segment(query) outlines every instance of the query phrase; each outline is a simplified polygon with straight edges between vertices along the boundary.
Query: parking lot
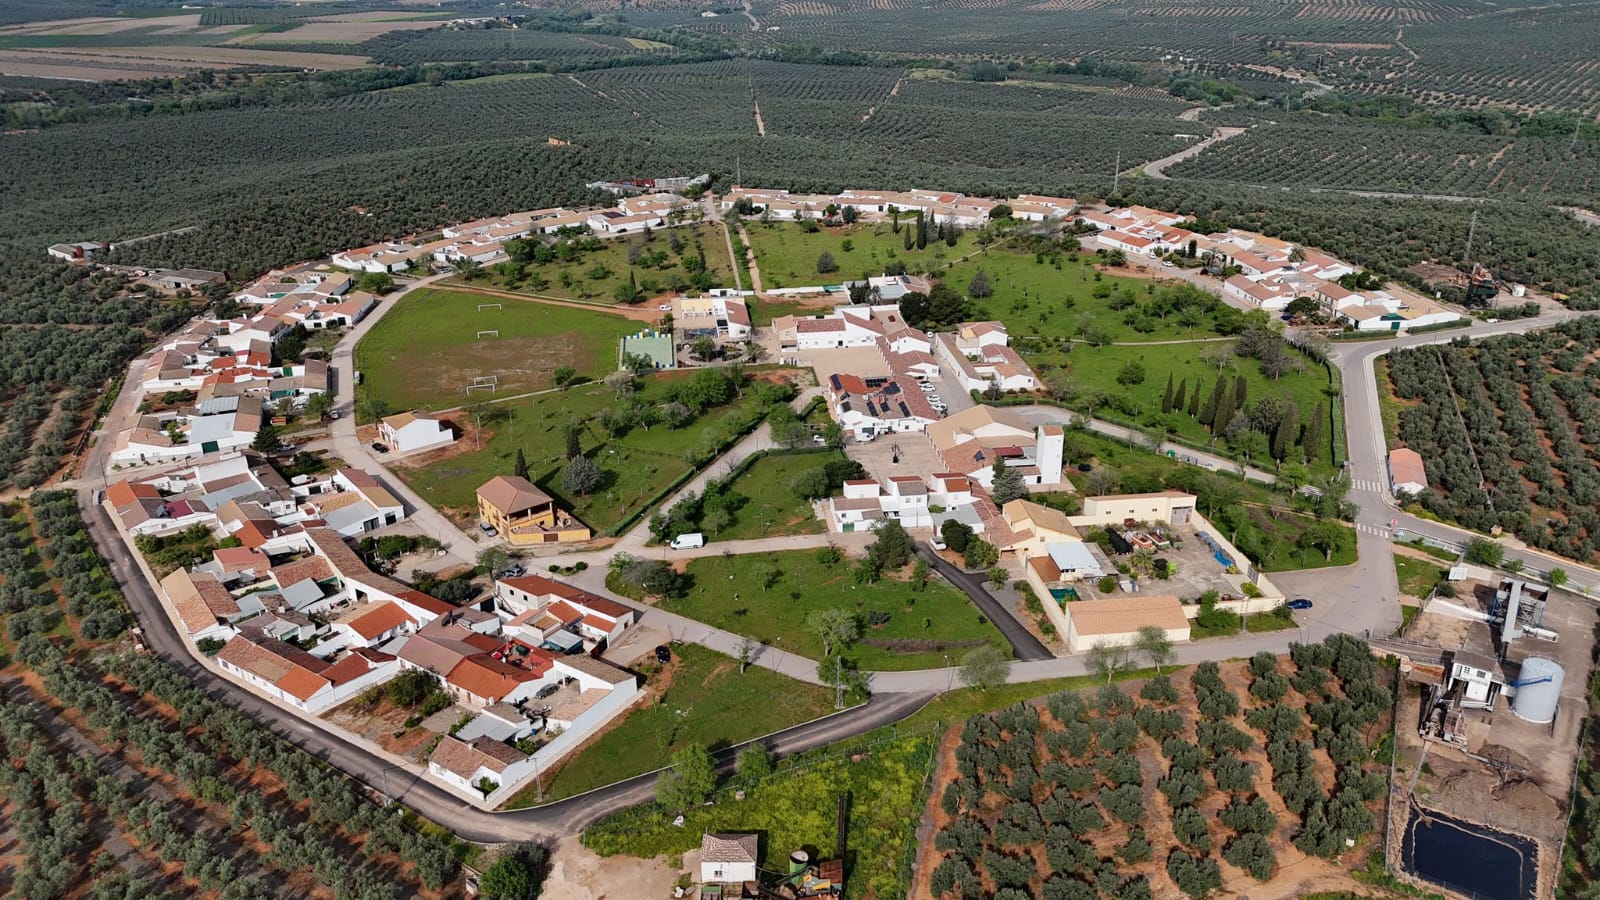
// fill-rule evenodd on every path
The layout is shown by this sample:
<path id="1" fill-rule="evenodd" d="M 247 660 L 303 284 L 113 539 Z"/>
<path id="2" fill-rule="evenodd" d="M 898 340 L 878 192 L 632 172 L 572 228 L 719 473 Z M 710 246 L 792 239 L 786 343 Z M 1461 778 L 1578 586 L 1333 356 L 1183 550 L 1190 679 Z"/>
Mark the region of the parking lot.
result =
<path id="1" fill-rule="evenodd" d="M 926 435 L 920 431 L 879 436 L 869 443 L 846 441 L 845 450 L 849 457 L 861 463 L 871 476 L 882 482 L 891 476 L 915 475 L 924 478 L 941 471 L 942 467 Z"/>

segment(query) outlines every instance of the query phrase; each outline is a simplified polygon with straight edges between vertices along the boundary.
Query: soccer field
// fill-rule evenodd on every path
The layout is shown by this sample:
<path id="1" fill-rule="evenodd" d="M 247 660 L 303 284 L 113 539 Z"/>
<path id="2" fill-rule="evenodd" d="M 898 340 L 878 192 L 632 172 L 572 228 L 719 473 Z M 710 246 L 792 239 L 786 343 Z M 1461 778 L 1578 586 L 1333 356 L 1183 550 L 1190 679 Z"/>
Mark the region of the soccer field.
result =
<path id="1" fill-rule="evenodd" d="M 469 293 L 429 289 L 413 292 L 400 300 L 356 347 L 355 366 L 362 373 L 361 396 L 381 398 L 393 409 L 445 409 L 461 405 L 467 398 L 466 387 L 478 378 L 496 378 L 496 397 L 550 388 L 554 369 L 570 365 L 580 376 L 596 379 L 614 368 L 619 337 L 639 330 L 639 323 L 610 313 Z"/>

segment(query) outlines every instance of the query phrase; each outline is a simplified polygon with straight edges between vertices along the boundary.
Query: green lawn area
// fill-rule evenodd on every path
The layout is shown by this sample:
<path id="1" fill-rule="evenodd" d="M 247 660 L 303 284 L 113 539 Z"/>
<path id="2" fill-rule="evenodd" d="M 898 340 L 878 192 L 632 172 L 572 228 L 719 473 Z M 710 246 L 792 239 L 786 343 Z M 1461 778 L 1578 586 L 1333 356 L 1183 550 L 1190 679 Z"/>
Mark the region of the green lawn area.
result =
<path id="1" fill-rule="evenodd" d="M 841 608 L 865 618 L 875 611 L 890 615 L 886 624 L 863 628 L 862 638 L 845 653 L 864 670 L 900 670 L 942 667 L 947 652 L 954 661 L 981 643 L 1010 649 L 994 625 L 986 620 L 963 593 L 934 575 L 919 593 L 908 582 L 885 578 L 873 586 L 855 586 L 849 557 L 831 566 L 820 562 L 816 551 L 791 551 L 758 555 L 701 557 L 687 566 L 696 583 L 687 596 L 658 604 L 665 609 L 735 633 L 747 635 L 781 650 L 820 660 L 824 655 L 821 639 L 805 625 L 805 617 L 814 610 Z M 894 641 L 930 642 L 929 649 L 874 646 Z"/>
<path id="2" fill-rule="evenodd" d="M 1239 550 L 1257 561 L 1258 566 L 1266 573 L 1351 565 L 1357 561 L 1356 533 L 1352 527 L 1340 524 L 1344 537 L 1329 559 L 1320 549 L 1296 547 L 1299 535 L 1316 521 L 1311 517 L 1288 512 L 1248 507 L 1248 517 L 1229 537 Z"/>
<path id="3" fill-rule="evenodd" d="M 827 450 L 813 453 L 770 455 L 757 460 L 731 483 L 732 491 L 748 499 L 734 515 L 734 524 L 711 536 L 720 541 L 742 540 L 772 536 L 824 533 L 827 529 L 822 520 L 815 515 L 810 503 L 795 493 L 788 485 L 797 474 L 846 457 L 840 450 Z"/>
<path id="4" fill-rule="evenodd" d="M 1065 440 L 1066 477 L 1082 494 L 1094 491 L 1096 469 L 1116 474 L 1117 480 L 1105 493 L 1133 493 L 1150 492 L 1180 485 L 1173 480 L 1188 475 L 1201 474 L 1213 479 L 1226 482 L 1242 501 L 1262 504 L 1281 503 L 1282 497 L 1258 482 L 1247 481 L 1228 473 L 1209 473 L 1195 466 L 1107 436 L 1084 430 L 1069 429 Z M 1078 463 L 1090 465 L 1092 470 L 1087 473 L 1077 470 Z M 1048 494 L 1044 502 L 1050 506 Z"/>
<path id="5" fill-rule="evenodd" d="M 1045 376 L 1051 367 L 1060 365 L 1079 392 L 1078 405 L 1096 405 L 1096 417 L 1143 426 L 1156 426 L 1174 429 L 1179 438 L 1204 447 L 1211 442 L 1208 430 L 1184 411 L 1160 413 L 1169 373 L 1176 387 L 1183 384 L 1186 395 L 1200 389 L 1203 402 L 1220 376 L 1230 384 L 1242 373 L 1247 383 L 1247 408 L 1267 396 L 1282 396 L 1294 400 L 1302 423 L 1312 415 L 1319 401 L 1325 404 L 1332 402 L 1323 392 L 1328 384 L 1324 368 L 1307 363 L 1304 368 L 1274 380 L 1262 374 L 1256 360 L 1234 359 L 1220 370 L 1204 361 L 1203 355 L 1212 342 L 1148 347 L 1075 345 L 1071 352 L 1052 351 L 1030 354 L 1029 361 Z M 1325 428 L 1323 448 L 1311 468 L 1313 474 L 1329 475 L 1335 471 L 1327 454 L 1332 428 Z M 1118 382 L 1119 374 L 1132 362 L 1144 367 L 1143 381 L 1125 385 Z M 1125 399 L 1141 412 L 1136 415 L 1123 414 L 1114 405 L 1101 405 L 1095 398 Z M 1226 455 L 1228 448 L 1220 442 L 1215 449 Z"/>
<path id="6" fill-rule="evenodd" d="M 683 263 L 687 259 L 697 259 L 703 251 L 707 271 L 712 275 L 709 287 L 735 287 L 732 265 L 722 231 L 715 225 L 697 224 L 654 230 L 648 239 L 641 234 L 599 239 L 597 249 L 578 251 L 569 259 L 522 266 L 515 263 L 486 266 L 475 280 L 465 283 L 460 273 L 449 280 L 455 284 L 466 283 L 545 296 L 608 304 L 616 303 L 615 290 L 632 279 L 648 301 L 665 292 L 688 290 L 692 275 Z M 681 240 L 681 250 L 672 249 L 673 233 Z"/>
<path id="7" fill-rule="evenodd" d="M 812 315 L 829 311 L 829 307 L 778 299 L 758 298 L 753 296 L 746 299 L 750 311 L 753 325 L 757 327 L 770 325 L 775 318 L 790 315 Z M 840 295 L 839 303 L 847 302 L 846 295 Z"/>
<path id="8" fill-rule="evenodd" d="M 673 825 L 674 813 L 650 804 L 608 816 L 586 830 L 583 843 L 604 857 L 621 853 L 639 857 L 674 856 L 698 847 L 704 832 L 759 832 L 761 865 L 767 871 L 788 871 L 788 853 L 800 847 L 811 848 L 830 860 L 838 841 L 838 797 L 848 796 L 846 899 L 905 897 L 910 887 L 904 880 L 917 840 L 914 824 L 922 814 L 925 781 L 930 775 L 938 736 L 924 730 L 920 733 L 886 733 L 870 741 L 852 741 L 804 755 L 798 761 L 750 787 L 741 802 L 725 791 L 714 804 L 687 811 L 682 828 Z"/>
<path id="9" fill-rule="evenodd" d="M 972 320 L 1002 320 L 1013 335 L 1032 335 L 1060 339 L 1079 337 L 1080 326 L 1090 322 L 1111 342 L 1130 342 L 1201 339 L 1215 336 L 1213 315 L 1203 313 L 1181 321 L 1175 314 L 1163 319 L 1143 315 L 1152 330 L 1138 331 L 1127 322 L 1161 285 L 1147 279 L 1135 279 L 1097 272 L 1092 254 L 1037 256 L 996 245 L 940 274 L 943 281 L 964 294 L 975 273 L 983 269 L 993 294 L 985 298 L 972 300 Z M 1111 308 L 1114 293 L 1133 299 L 1133 304 L 1121 310 Z M 1225 316 L 1234 317 L 1232 309 L 1216 299 L 1215 305 Z"/>
<path id="10" fill-rule="evenodd" d="M 1406 556 L 1395 554 L 1394 563 L 1401 593 L 1418 598 L 1426 598 L 1436 584 L 1445 578 L 1447 573 L 1445 568 Z"/>
<path id="11" fill-rule="evenodd" d="M 1398 438 L 1400 413 L 1408 405 L 1395 396 L 1386 356 L 1380 356 L 1374 360 L 1374 373 L 1386 447 L 1392 449 L 1402 446 Z"/>
<path id="12" fill-rule="evenodd" d="M 637 331 L 640 324 L 608 313 L 448 290 L 423 289 L 404 296 L 361 341 L 355 350 L 355 366 L 364 376 L 357 395 L 380 398 L 396 410 L 453 408 L 467 401 L 465 386 L 478 376 L 498 375 L 498 396 L 550 388 L 552 371 L 565 365 L 592 379 L 616 368 L 618 338 Z M 499 335 L 478 340 L 478 331 L 498 329 Z M 477 309 L 483 303 L 501 303 L 501 309 Z"/>
<path id="13" fill-rule="evenodd" d="M 681 429 L 671 430 L 663 425 L 633 429 L 614 439 L 592 419 L 618 401 L 614 391 L 602 384 L 588 384 L 563 391 L 543 394 L 501 404 L 505 417 L 484 427 L 490 433 L 481 449 L 467 451 L 421 468 L 397 467 L 393 470 L 432 505 L 464 522 L 476 517 L 475 489 L 494 475 L 513 473 L 518 448 L 525 454 L 531 479 L 598 533 L 603 533 L 647 504 L 657 493 L 692 469 L 691 460 L 706 458 L 765 412 L 747 387 L 744 399 L 711 410 Z M 599 490 L 587 497 L 568 497 L 560 484 L 565 463 L 565 426 L 574 421 L 583 423 L 582 448 L 607 475 Z M 647 400 L 663 398 L 668 381 L 692 375 L 686 371 L 646 375 L 640 395 Z"/>
<path id="14" fill-rule="evenodd" d="M 543 776 L 545 800 L 560 799 L 658 768 L 683 746 L 699 743 L 714 751 L 833 712 L 832 690 L 802 683 L 754 665 L 741 674 L 737 661 L 695 644 L 675 645 L 673 661 L 658 671 L 653 660 L 641 668 L 646 676 L 645 689 L 654 693 L 651 703 L 637 705 L 618 724 Z M 532 784 L 506 804 L 512 809 L 535 805 L 536 789 Z M 783 703 L 772 702 L 781 695 Z"/>
<path id="15" fill-rule="evenodd" d="M 976 245 L 971 235 L 962 233 L 955 247 L 931 240 L 923 250 L 904 250 L 903 235 L 907 228 L 914 228 L 914 216 L 903 216 L 900 234 L 894 233 L 891 223 L 862 224 L 822 229 L 809 234 L 793 223 L 747 221 L 745 226 L 761 272 L 763 288 L 767 289 L 841 283 L 868 275 L 881 275 L 887 266 L 896 261 L 904 262 L 910 272 L 938 271 L 947 262 L 975 249 Z M 838 269 L 829 273 L 818 272 L 817 263 L 823 251 L 832 254 Z M 847 240 L 852 249 L 843 248 Z"/>
<path id="16" fill-rule="evenodd" d="M 1240 615 L 1229 610 L 1212 610 L 1207 623 L 1203 624 L 1198 620 L 1191 620 L 1191 640 L 1236 635 L 1240 630 Z M 1252 614 L 1244 621 L 1244 630 L 1253 633 L 1261 633 L 1289 629 L 1298 627 L 1291 612 L 1285 607 L 1269 612 Z"/>

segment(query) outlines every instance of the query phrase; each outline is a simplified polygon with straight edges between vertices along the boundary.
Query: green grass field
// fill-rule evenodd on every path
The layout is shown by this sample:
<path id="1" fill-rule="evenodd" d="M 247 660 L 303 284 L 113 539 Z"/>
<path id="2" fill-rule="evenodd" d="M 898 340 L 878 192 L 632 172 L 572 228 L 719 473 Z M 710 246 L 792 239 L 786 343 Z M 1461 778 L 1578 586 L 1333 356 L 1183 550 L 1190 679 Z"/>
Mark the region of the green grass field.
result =
<path id="1" fill-rule="evenodd" d="M 795 681 L 760 667 L 750 667 L 741 675 L 737 661 L 697 645 L 684 644 L 674 647 L 674 660 L 659 670 L 653 660 L 644 666 L 645 690 L 657 692 L 650 703 L 637 706 L 615 726 L 563 762 L 553 773 L 544 773 L 544 792 L 546 801 L 569 796 L 658 768 L 683 746 L 698 743 L 715 750 L 807 721 L 833 711 L 832 690 Z M 507 802 L 510 809 L 535 805 L 536 789 L 531 785 Z M 771 702 L 780 695 L 782 703 Z"/>
<path id="2" fill-rule="evenodd" d="M 491 434 L 481 448 L 447 458 L 423 468 L 396 467 L 394 471 L 431 504 L 462 522 L 475 518 L 475 490 L 493 475 L 513 473 L 517 449 L 523 449 L 533 480 L 599 534 L 645 506 L 663 488 L 692 469 L 691 458 L 703 458 L 764 412 L 748 390 L 745 399 L 711 410 L 676 432 L 663 426 L 632 430 L 620 438 L 611 438 L 595 422 L 586 423 L 582 439 L 583 450 L 600 465 L 607 477 L 600 490 L 587 497 L 568 497 L 561 487 L 561 473 L 565 466 L 565 426 L 572 421 L 584 422 L 617 401 L 613 390 L 601 384 L 592 384 L 495 405 L 504 409 L 504 418 L 484 426 Z M 690 373 L 668 373 L 644 377 L 641 395 L 647 399 L 662 397 L 667 381 Z"/>
<path id="3" fill-rule="evenodd" d="M 1386 447 L 1391 450 L 1402 446 L 1398 438 L 1400 414 L 1407 404 L 1395 396 L 1386 356 L 1379 356 L 1374 362 L 1374 373 Z"/>
<path id="4" fill-rule="evenodd" d="M 973 320 L 1001 320 L 1014 336 L 1033 335 L 1051 338 L 1077 338 L 1081 324 L 1091 323 L 1111 342 L 1136 342 L 1201 339 L 1215 336 L 1210 315 L 1200 315 L 1182 322 L 1174 315 L 1164 320 L 1148 317 L 1155 330 L 1140 332 L 1125 321 L 1158 285 L 1151 280 L 1127 278 L 1096 272 L 1093 255 L 1062 256 L 1057 263 L 997 245 L 944 271 L 940 277 L 963 294 L 980 268 L 989 280 L 991 296 L 971 300 Z M 1111 309 L 1111 294 L 1132 296 L 1135 305 L 1121 310 Z"/>
<path id="5" fill-rule="evenodd" d="M 758 460 L 732 482 L 732 490 L 748 499 L 734 515 L 734 524 L 712 536 L 717 540 L 740 540 L 774 536 L 824 533 L 826 527 L 813 511 L 810 503 L 795 493 L 789 486 L 796 474 L 845 457 L 841 451 L 830 450 L 814 453 L 767 456 Z"/>
<path id="6" fill-rule="evenodd" d="M 601 820 L 584 833 L 584 844 L 603 856 L 622 853 L 643 858 L 678 855 L 699 846 L 703 832 L 759 832 L 764 870 L 787 871 L 789 853 L 797 847 L 811 847 L 828 859 L 842 836 L 848 843 L 847 898 L 907 896 L 910 868 L 901 864 L 914 854 L 918 831 L 906 824 L 921 817 L 922 787 L 930 773 L 938 735 L 927 732 L 907 733 L 903 731 L 869 741 L 854 741 L 802 755 L 789 767 L 748 788 L 744 801 L 733 801 L 731 789 L 717 798 L 718 802 L 686 811 L 682 828 L 674 825 L 674 813 L 653 805 L 627 810 Z M 839 834 L 837 797 L 849 797 L 845 836 Z"/>
<path id="7" fill-rule="evenodd" d="M 467 401 L 465 387 L 476 376 L 498 375 L 498 396 L 551 388 L 551 375 L 557 367 L 569 366 L 591 379 L 615 369 L 618 338 L 639 331 L 640 324 L 608 313 L 447 290 L 424 289 L 405 295 L 357 345 L 354 366 L 363 374 L 357 398 L 378 397 L 396 410 L 453 408 Z M 479 330 L 499 329 L 499 337 L 477 338 Z M 477 309 L 483 303 L 501 303 L 501 309 Z"/>
<path id="8" fill-rule="evenodd" d="M 1414 558 L 1396 554 L 1393 559 L 1401 592 L 1416 598 L 1426 598 L 1436 584 L 1443 580 L 1446 574 L 1446 569 Z"/>
<path id="9" fill-rule="evenodd" d="M 954 662 L 981 642 L 1009 649 L 995 626 L 982 617 L 964 594 L 935 575 L 919 593 L 909 583 L 886 578 L 874 585 L 857 587 L 852 580 L 849 558 L 829 567 L 818 561 L 816 551 L 792 551 L 772 554 L 698 558 L 687 566 L 696 584 L 686 597 L 662 602 L 660 607 L 711 625 L 754 638 L 782 650 L 818 660 L 824 656 L 820 638 L 805 625 L 805 617 L 814 610 L 840 608 L 864 617 L 876 611 L 890 615 L 882 626 L 864 628 L 862 638 L 844 654 L 866 670 L 899 670 L 942 667 L 947 652 Z M 896 640 L 930 641 L 945 645 L 942 649 L 897 650 L 872 644 Z"/>
<path id="10" fill-rule="evenodd" d="M 716 225 L 698 224 L 655 230 L 648 240 L 641 234 L 601 240 L 599 249 L 581 252 L 571 260 L 524 266 L 521 277 L 509 278 L 507 273 L 516 271 L 515 264 L 485 266 L 474 282 L 463 282 L 460 274 L 449 279 L 452 284 L 466 283 L 532 294 L 606 304 L 616 303 L 615 291 L 631 277 L 648 302 L 665 292 L 686 290 L 691 277 L 683 262 L 703 252 L 713 287 L 734 287 L 732 264 L 722 232 Z M 682 240 L 682 252 L 674 252 L 670 245 L 673 230 Z M 661 261 L 647 266 L 641 254 L 661 253 Z"/>
<path id="11" fill-rule="evenodd" d="M 914 228 L 913 218 L 907 217 L 902 220 L 901 234 L 895 234 L 890 223 L 864 224 L 823 229 L 807 234 L 797 224 L 748 221 L 745 226 L 762 275 L 762 286 L 767 289 L 841 283 L 868 275 L 881 275 L 885 267 L 896 261 L 904 261 L 909 271 L 920 272 L 941 269 L 945 263 L 973 250 L 976 246 L 970 235 L 962 234 L 954 248 L 931 240 L 923 250 L 904 250 L 903 235 L 907 228 Z M 831 253 L 838 267 L 834 272 L 820 273 L 816 264 L 823 252 Z"/>
<path id="12" fill-rule="evenodd" d="M 1264 572 L 1277 572 L 1351 565 L 1357 561 L 1356 533 L 1352 527 L 1340 525 L 1345 537 L 1329 558 L 1320 549 L 1296 547 L 1297 538 L 1316 520 L 1308 516 L 1251 507 L 1246 520 L 1230 538 L 1237 548 L 1255 560 Z"/>
<path id="13" fill-rule="evenodd" d="M 1169 373 L 1176 386 L 1186 381 L 1186 393 L 1201 389 L 1203 400 L 1219 377 L 1225 377 L 1231 385 L 1238 374 L 1243 374 L 1247 384 L 1247 407 L 1268 396 L 1286 396 L 1295 402 L 1302 422 L 1314 412 L 1318 402 L 1332 402 L 1322 391 L 1328 385 L 1324 369 L 1310 364 L 1277 380 L 1264 376 L 1255 360 L 1233 359 L 1222 371 L 1204 361 L 1203 353 L 1214 344 L 1198 343 L 1145 347 L 1076 345 L 1070 353 L 1054 351 L 1029 356 L 1036 368 L 1061 365 L 1082 396 L 1092 394 L 1128 398 L 1145 412 L 1137 417 L 1124 416 L 1109 406 L 1096 411 L 1098 417 L 1140 425 L 1171 425 L 1180 438 L 1203 447 L 1210 443 L 1210 434 L 1199 422 L 1184 412 L 1160 413 Z M 1143 382 L 1127 385 L 1118 382 L 1119 375 L 1130 362 L 1144 366 Z M 1334 468 L 1329 461 L 1325 436 L 1323 450 L 1311 466 L 1313 474 L 1333 474 Z"/>

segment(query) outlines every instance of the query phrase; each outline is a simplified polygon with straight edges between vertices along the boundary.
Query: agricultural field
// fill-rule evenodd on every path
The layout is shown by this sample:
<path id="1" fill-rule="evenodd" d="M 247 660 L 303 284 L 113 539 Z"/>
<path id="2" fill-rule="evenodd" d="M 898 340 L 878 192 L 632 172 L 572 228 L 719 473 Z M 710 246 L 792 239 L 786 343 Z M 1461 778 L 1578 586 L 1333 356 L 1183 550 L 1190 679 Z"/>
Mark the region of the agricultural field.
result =
<path id="1" fill-rule="evenodd" d="M 683 826 L 675 825 L 676 810 L 652 803 L 607 816 L 585 830 L 583 844 L 602 856 L 677 857 L 699 846 L 703 832 L 756 832 L 761 834 L 761 867 L 768 871 L 787 871 L 789 853 L 800 847 L 810 848 L 829 860 L 842 838 L 846 847 L 846 899 L 907 897 L 917 845 L 916 830 L 910 826 L 921 807 L 935 751 L 936 737 L 925 728 L 914 731 L 885 729 L 851 741 L 781 760 L 773 773 L 759 778 L 734 777 L 706 805 L 684 810 Z M 839 835 L 841 798 L 845 801 L 845 834 Z"/>
<path id="2" fill-rule="evenodd" d="M 1600 187 L 1600 142 L 1592 140 L 1573 142 L 1566 139 L 1462 134 L 1412 128 L 1318 125 L 1258 126 L 1168 170 L 1171 177 L 1282 185 L 1473 196 L 1560 197 L 1592 197 Z"/>
<path id="3" fill-rule="evenodd" d="M 8 591 L 28 601 L 7 606 L 3 641 L 5 676 L 0 686 L 0 751 L 16 764 L 0 771 L 6 787 L 6 817 L 22 841 L 2 873 L 12 894 L 53 897 L 112 890 L 134 895 L 227 892 L 229 896 L 436 897 L 455 876 L 458 861 L 451 841 L 415 832 L 406 818 L 383 812 L 346 776 L 318 764 L 225 701 L 215 700 L 175 669 L 148 655 L 128 653 L 125 631 L 131 620 L 110 574 L 88 539 L 73 491 L 38 492 L 4 510 L 0 574 Z"/>
<path id="4" fill-rule="evenodd" d="M 691 561 L 686 570 L 695 583 L 685 596 L 659 601 L 660 607 L 710 625 L 746 635 L 781 650 L 817 660 L 826 656 L 823 640 L 806 622 L 812 612 L 843 609 L 861 622 L 860 636 L 844 653 L 863 670 L 905 670 L 942 667 L 947 654 L 953 660 L 986 643 L 1009 650 L 998 630 L 973 607 L 968 597 L 934 574 L 919 588 L 906 572 L 889 573 L 873 585 L 857 586 L 849 558 L 823 558 L 826 551 L 787 551 L 756 556 L 702 557 Z"/>
<path id="5" fill-rule="evenodd" d="M 543 793 L 546 803 L 651 771 L 683 747 L 696 744 L 715 750 L 778 731 L 827 714 L 833 710 L 833 697 L 830 689 L 798 682 L 764 668 L 750 667 L 741 673 L 738 661 L 692 643 L 674 645 L 672 661 L 662 667 L 653 661 L 643 664 L 643 692 L 649 697 L 608 730 L 543 775 Z M 507 802 L 507 808 L 520 808 L 537 804 L 537 788 L 531 785 Z M 771 697 L 783 695 L 785 703 L 773 704 Z"/>
<path id="6" fill-rule="evenodd" d="M 1380 668 L 1362 640 L 1338 635 L 1323 644 L 1294 645 L 1290 660 L 1262 652 L 1247 662 L 1203 663 L 1189 673 L 1151 678 L 1133 696 L 1111 685 L 1094 692 L 1064 691 L 966 720 L 958 744 L 942 755 L 927 815 L 936 832 L 918 876 L 928 896 L 1059 897 L 1203 897 L 1219 890 L 1244 894 L 1256 882 L 1289 894 L 1307 874 L 1294 864 L 1314 856 L 1344 867 L 1366 855 L 1386 791 L 1388 760 L 1380 754 L 1388 728 L 1393 670 Z M 1304 867 L 1325 878 L 1326 867 Z"/>
<path id="7" fill-rule="evenodd" d="M 640 47 L 621 36 L 567 32 L 550 32 L 527 29 L 490 28 L 486 29 L 437 29 L 420 33 L 386 29 L 388 34 L 362 46 L 377 62 L 394 65 L 480 60 L 538 61 L 555 66 L 588 67 L 632 59 L 648 60 L 653 56 L 667 62 L 676 50 L 673 46 L 662 44 Z M 286 41 L 308 27 L 303 26 L 282 34 Z"/>
<path id="8" fill-rule="evenodd" d="M 188 318 L 194 309 L 185 301 L 162 301 L 134 291 L 122 276 L 45 263 L 41 254 L 10 258 L 0 269 L 5 285 L 0 294 L 0 398 L 0 487 L 29 488 L 46 480 L 80 449 L 84 425 L 96 410 L 111 378 L 122 376 L 127 362 L 144 349 L 152 334 L 170 330 Z"/>
<path id="9" fill-rule="evenodd" d="M 1497 524 L 1533 546 L 1586 562 L 1600 555 L 1600 432 L 1600 370 L 1594 349 L 1600 337 L 1600 322 L 1582 317 L 1541 332 L 1394 352 L 1389 357 L 1389 373 L 1396 396 L 1409 404 L 1399 412 L 1400 441 L 1422 454 L 1430 487 L 1416 500 L 1425 510 L 1483 532 Z"/>
<path id="10" fill-rule="evenodd" d="M 523 255 L 483 268 L 469 276 L 464 270 L 450 282 L 602 304 L 639 304 L 642 309 L 655 310 L 658 295 L 721 287 L 734 288 L 735 282 L 724 236 L 717 225 L 697 224 L 657 229 L 648 235 L 640 234 L 608 239 L 588 238 L 558 240 L 552 249 L 537 251 L 550 259 L 544 262 Z"/>
<path id="11" fill-rule="evenodd" d="M 470 400 L 464 388 L 479 376 L 498 375 L 497 397 L 551 389 L 554 370 L 570 366 L 579 378 L 595 380 L 616 369 L 618 338 L 639 331 L 640 323 L 610 313 L 459 291 L 425 289 L 409 293 L 364 337 L 355 350 L 355 366 L 363 375 L 357 400 L 376 399 L 393 410 L 454 408 Z M 497 329 L 500 335 L 478 338 L 478 331 Z"/>
<path id="12" fill-rule="evenodd" d="M 394 472 L 434 506 L 462 523 L 476 520 L 475 490 L 494 475 L 513 473 L 520 450 L 528 463 L 528 477 L 599 534 L 645 511 L 659 493 L 713 459 L 727 444 L 762 420 L 772 397 L 757 384 L 746 383 L 738 396 L 729 389 L 726 401 L 705 406 L 698 412 L 682 398 L 698 377 L 723 378 L 719 370 L 648 374 L 623 396 L 611 385 L 595 383 L 484 406 L 482 448 L 457 445 L 461 451 L 419 467 L 395 467 Z M 562 477 L 569 465 L 565 433 L 569 424 L 578 429 L 581 452 L 600 466 L 600 483 L 585 493 L 566 489 Z M 675 428 L 663 421 L 670 407 L 684 406 L 691 414 Z"/>

